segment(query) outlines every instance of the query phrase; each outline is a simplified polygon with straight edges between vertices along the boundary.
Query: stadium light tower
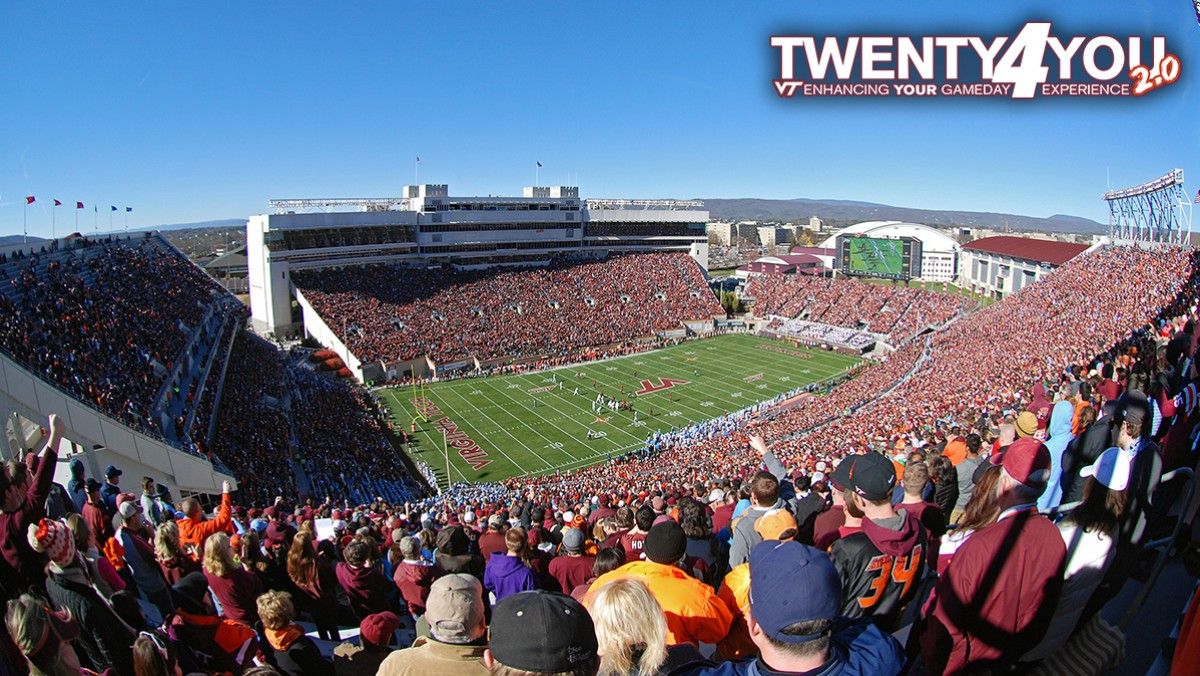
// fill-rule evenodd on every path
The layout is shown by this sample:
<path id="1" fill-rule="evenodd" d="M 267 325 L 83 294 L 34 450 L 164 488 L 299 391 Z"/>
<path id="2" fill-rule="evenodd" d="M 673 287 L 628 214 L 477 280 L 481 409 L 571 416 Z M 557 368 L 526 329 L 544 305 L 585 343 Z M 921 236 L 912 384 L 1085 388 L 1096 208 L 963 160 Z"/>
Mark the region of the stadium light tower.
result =
<path id="1" fill-rule="evenodd" d="M 1175 169 L 1161 177 L 1134 187 L 1108 192 L 1102 196 L 1110 208 L 1109 237 L 1115 241 L 1148 244 L 1169 244 L 1186 245 L 1190 244 L 1192 225 L 1192 206 L 1183 188 L 1184 174 L 1183 169 Z"/>

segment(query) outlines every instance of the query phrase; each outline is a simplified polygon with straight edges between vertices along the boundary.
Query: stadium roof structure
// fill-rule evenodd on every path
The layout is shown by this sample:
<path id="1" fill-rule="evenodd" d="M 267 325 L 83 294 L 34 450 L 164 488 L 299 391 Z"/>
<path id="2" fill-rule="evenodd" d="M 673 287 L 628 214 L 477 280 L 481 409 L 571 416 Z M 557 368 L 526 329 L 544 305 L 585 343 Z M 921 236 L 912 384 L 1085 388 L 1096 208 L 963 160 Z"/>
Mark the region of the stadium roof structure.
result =
<path id="1" fill-rule="evenodd" d="M 963 249 L 1022 259 L 1057 266 L 1065 263 L 1086 250 L 1088 245 L 1067 242 L 1002 235 L 978 239 L 964 245 Z"/>
<path id="2" fill-rule="evenodd" d="M 751 273 L 768 275 L 801 273 L 818 274 L 825 268 L 821 259 L 816 256 L 808 254 L 787 254 L 789 255 L 766 256 L 739 267 L 737 271 L 747 274 Z"/>

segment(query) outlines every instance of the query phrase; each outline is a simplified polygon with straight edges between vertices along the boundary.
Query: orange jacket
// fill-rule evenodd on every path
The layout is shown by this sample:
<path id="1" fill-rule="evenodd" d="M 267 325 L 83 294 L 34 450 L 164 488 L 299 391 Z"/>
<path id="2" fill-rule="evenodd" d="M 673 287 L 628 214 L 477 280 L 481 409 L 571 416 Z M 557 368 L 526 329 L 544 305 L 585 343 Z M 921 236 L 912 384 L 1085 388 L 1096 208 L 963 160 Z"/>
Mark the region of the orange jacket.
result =
<path id="1" fill-rule="evenodd" d="M 717 644 L 717 655 L 724 660 L 733 660 L 757 655 L 759 650 L 750 638 L 745 614 L 749 607 L 749 563 L 743 563 L 733 568 L 725 577 L 718 592 L 718 597 L 727 605 L 734 617 L 733 623 L 726 637 Z"/>
<path id="2" fill-rule="evenodd" d="M 231 502 L 230 497 L 227 493 L 222 495 L 222 500 L 216 517 L 210 520 L 194 519 L 187 517 L 177 520 L 181 548 L 188 552 L 188 547 L 194 547 L 194 558 L 200 559 L 202 553 L 204 541 L 210 536 L 225 529 L 231 522 Z"/>
<path id="3" fill-rule="evenodd" d="M 583 604 L 590 608 L 593 595 L 605 584 L 616 579 L 637 578 L 644 582 L 661 606 L 666 616 L 668 633 L 667 640 L 668 646 L 683 643 L 705 643 L 716 644 L 727 635 L 733 620 L 733 613 L 726 604 L 713 593 L 712 588 L 676 567 L 647 561 L 637 561 L 626 564 L 598 578 L 591 586 Z"/>

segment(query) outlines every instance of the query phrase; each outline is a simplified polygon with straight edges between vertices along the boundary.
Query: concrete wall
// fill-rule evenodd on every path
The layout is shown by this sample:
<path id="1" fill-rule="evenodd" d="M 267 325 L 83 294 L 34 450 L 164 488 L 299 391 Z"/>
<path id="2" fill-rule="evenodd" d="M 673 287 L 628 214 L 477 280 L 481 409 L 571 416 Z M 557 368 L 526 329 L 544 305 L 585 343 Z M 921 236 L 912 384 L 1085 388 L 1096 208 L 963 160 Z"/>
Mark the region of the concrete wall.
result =
<path id="1" fill-rule="evenodd" d="M 122 423 L 70 396 L 37 377 L 5 356 L 0 355 L 0 419 L 8 420 L 15 414 L 40 424 L 53 412 L 63 418 L 66 428 L 65 438 L 79 446 L 90 476 L 101 476 L 106 464 L 114 464 L 123 470 L 128 481 L 134 482 L 144 475 L 149 475 L 172 488 L 176 493 L 219 493 L 222 480 L 229 480 L 235 484 L 233 477 L 219 472 L 207 460 L 168 445 L 162 441 L 133 430 Z M 59 470 L 66 472 L 65 458 Z"/>
<path id="2" fill-rule="evenodd" d="M 296 298 L 301 310 L 305 334 L 324 346 L 332 350 L 342 359 L 346 366 L 360 383 L 364 382 L 363 365 L 359 358 L 352 354 L 337 333 L 332 330 L 304 297 L 302 291 L 296 290 Z"/>

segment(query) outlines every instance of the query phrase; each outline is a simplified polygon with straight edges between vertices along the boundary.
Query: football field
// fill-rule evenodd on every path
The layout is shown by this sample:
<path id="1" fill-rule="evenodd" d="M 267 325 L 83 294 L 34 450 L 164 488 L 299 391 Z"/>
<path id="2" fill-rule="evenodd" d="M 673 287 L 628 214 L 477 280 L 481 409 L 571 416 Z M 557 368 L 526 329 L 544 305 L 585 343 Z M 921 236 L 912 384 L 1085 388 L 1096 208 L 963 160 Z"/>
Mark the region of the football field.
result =
<path id="1" fill-rule="evenodd" d="M 513 476 L 540 475 L 594 464 L 644 446 L 648 435 L 716 417 L 812 383 L 834 378 L 858 362 L 854 357 L 796 346 L 784 341 L 739 334 L 687 342 L 647 353 L 533 373 L 457 380 L 431 384 L 422 388 L 398 387 L 379 392 L 396 420 L 406 431 L 416 416 L 416 433 L 411 457 L 431 465 L 444 487 L 446 466 L 443 444 L 448 447 L 452 481 L 495 481 Z M 598 396 L 628 402 L 631 410 L 613 411 L 596 402 Z"/>

